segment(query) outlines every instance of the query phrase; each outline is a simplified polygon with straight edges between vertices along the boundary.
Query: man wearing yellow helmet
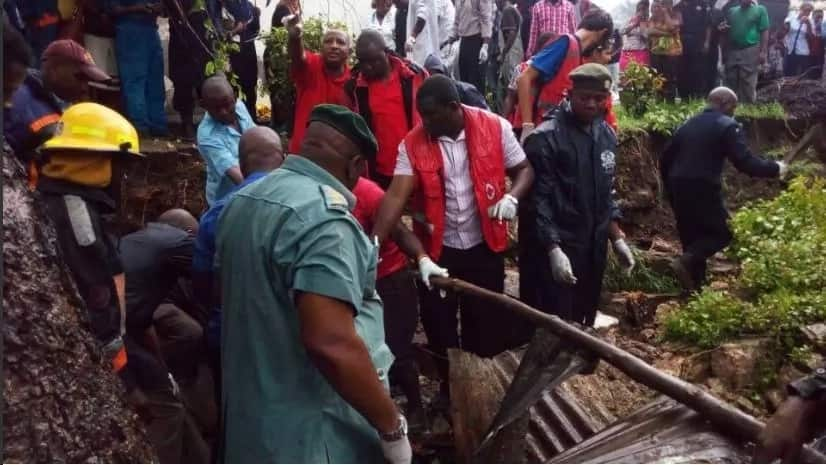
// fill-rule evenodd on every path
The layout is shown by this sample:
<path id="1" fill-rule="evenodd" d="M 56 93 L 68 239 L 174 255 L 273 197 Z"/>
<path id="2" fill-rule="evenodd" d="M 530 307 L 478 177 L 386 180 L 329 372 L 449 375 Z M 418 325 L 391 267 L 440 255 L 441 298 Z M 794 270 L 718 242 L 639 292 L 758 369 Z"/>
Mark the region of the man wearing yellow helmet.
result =
<path id="1" fill-rule="evenodd" d="M 100 215 L 116 211 L 119 196 L 122 164 L 130 156 L 141 156 L 137 131 L 122 115 L 106 107 L 93 103 L 80 103 L 67 108 L 60 119 L 56 135 L 41 146 L 40 171 L 37 187 L 55 228 L 60 252 L 71 272 L 88 310 L 92 330 L 101 345 L 105 357 L 112 361 L 113 370 L 118 373 L 125 385 L 130 402 L 147 422 L 147 429 L 156 453 L 162 462 L 203 462 L 203 451 L 183 443 L 191 440 L 193 427 L 179 398 L 177 386 L 159 359 L 126 333 L 125 294 L 124 270 L 115 246 L 105 230 Z"/>

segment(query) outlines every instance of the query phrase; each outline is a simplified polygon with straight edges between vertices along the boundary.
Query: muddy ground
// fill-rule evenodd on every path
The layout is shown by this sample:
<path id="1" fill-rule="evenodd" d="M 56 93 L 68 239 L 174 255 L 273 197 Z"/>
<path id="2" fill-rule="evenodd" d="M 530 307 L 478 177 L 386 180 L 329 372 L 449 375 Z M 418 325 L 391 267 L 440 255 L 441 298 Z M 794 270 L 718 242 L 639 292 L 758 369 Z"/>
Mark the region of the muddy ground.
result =
<path id="1" fill-rule="evenodd" d="M 125 233 L 136 229 L 168 208 L 183 207 L 198 216 L 204 209 L 204 164 L 193 146 L 170 141 L 142 141 L 146 158 L 134 160 L 128 170 L 121 201 L 121 211 L 116 221 L 118 232 Z M 620 325 L 601 331 L 603 337 L 657 367 L 705 386 L 719 396 L 758 416 L 766 416 L 772 405 L 744 402 L 742 392 L 729 388 L 714 380 L 705 361 L 707 357 L 694 349 L 659 342 L 656 313 L 679 303 L 679 299 L 663 303 L 663 298 L 639 293 L 604 294 L 601 311 L 619 318 Z M 663 197 L 656 160 L 666 140 L 641 133 L 622 135 L 618 153 L 616 193 L 624 213 L 623 226 L 633 244 L 646 251 L 653 245 L 666 256 L 680 252 L 673 217 Z M 607 422 L 629 414 L 655 397 L 656 393 L 633 382 L 615 369 L 603 363 L 593 375 L 575 377 L 567 382 L 590 414 Z M 429 364 L 424 335 L 420 332 L 416 338 L 423 366 L 424 397 L 430 407 L 431 432 L 418 447 L 421 460 L 443 462 L 452 460 L 449 415 L 443 406 L 434 405 L 438 391 L 438 383 Z M 784 186 L 778 180 L 754 180 L 727 167 L 724 180 L 729 208 L 735 209 L 751 201 L 775 196 Z M 746 124 L 750 143 L 756 151 L 781 150 L 790 145 L 789 139 L 798 138 L 804 129 L 776 121 L 762 121 Z M 736 271 L 737 266 L 720 258 L 711 266 L 712 280 L 722 283 Z M 518 269 L 509 269 L 506 292 L 512 295 L 518 294 Z M 645 308 L 641 319 L 639 308 Z"/>

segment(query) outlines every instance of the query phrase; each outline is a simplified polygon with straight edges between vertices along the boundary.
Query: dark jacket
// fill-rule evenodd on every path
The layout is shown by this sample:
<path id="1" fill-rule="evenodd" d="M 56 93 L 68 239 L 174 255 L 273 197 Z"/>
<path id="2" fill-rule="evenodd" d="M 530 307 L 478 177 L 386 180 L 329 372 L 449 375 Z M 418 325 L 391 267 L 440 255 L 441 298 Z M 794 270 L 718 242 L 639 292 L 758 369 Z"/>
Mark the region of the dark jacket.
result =
<path id="1" fill-rule="evenodd" d="M 473 84 L 464 81 L 452 80 L 457 88 L 460 99 L 462 104 L 490 111 L 484 96 Z M 424 65 L 425 69 L 432 75 L 439 74 L 450 76 L 447 72 L 446 68 L 439 57 L 435 54 L 430 54 L 426 59 Z"/>
<path id="2" fill-rule="evenodd" d="M 28 161 L 32 151 L 54 135 L 58 127 L 58 120 L 62 114 L 65 103 L 45 88 L 40 70 L 30 69 L 24 83 L 12 96 L 11 108 L 4 108 L 4 135 L 8 143 L 18 157 L 24 161 Z"/>
<path id="3" fill-rule="evenodd" d="M 615 168 L 616 137 L 612 129 L 601 119 L 591 123 L 590 133 L 583 129 L 571 112 L 570 105 L 566 102 L 548 119 L 544 121 L 526 141 L 525 152 L 535 171 L 533 195 L 536 212 L 536 225 L 539 242 L 547 252 L 555 243 L 567 249 L 592 250 L 595 258 L 604 261 L 607 248 L 609 225 L 611 221 L 620 218 L 621 214 L 613 198 L 613 187 Z"/>
<path id="4" fill-rule="evenodd" d="M 126 277 L 127 332 L 140 334 L 152 324 L 152 317 L 157 307 L 167 299 L 181 277 L 190 277 L 194 242 L 194 238 L 184 230 L 165 224 L 150 222 L 145 228 L 122 237 L 118 244 L 118 248 Z"/>
<path id="5" fill-rule="evenodd" d="M 777 163 L 753 155 L 748 148 L 741 125 L 731 117 L 715 110 L 707 109 L 701 113 L 689 119 L 677 130 L 661 156 L 660 164 L 661 174 L 666 185 L 676 180 L 692 180 L 704 185 L 720 186 L 724 161 L 727 157 L 738 170 L 755 177 L 777 177 L 779 169 Z"/>

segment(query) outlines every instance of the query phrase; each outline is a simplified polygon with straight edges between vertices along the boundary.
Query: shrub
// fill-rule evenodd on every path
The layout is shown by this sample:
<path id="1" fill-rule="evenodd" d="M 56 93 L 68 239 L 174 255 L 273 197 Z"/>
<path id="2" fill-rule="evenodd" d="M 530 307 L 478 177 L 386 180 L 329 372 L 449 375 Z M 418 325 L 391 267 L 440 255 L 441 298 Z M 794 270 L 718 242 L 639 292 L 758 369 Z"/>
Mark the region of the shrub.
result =
<path id="1" fill-rule="evenodd" d="M 620 82 L 621 91 L 620 94 L 620 99 L 623 106 L 632 116 L 639 116 L 646 112 L 653 103 L 659 99 L 665 80 L 657 71 L 650 67 L 633 62 L 628 65 L 623 73 Z"/>
<path id="2" fill-rule="evenodd" d="M 735 240 L 727 253 L 741 261 L 742 270 L 735 283 L 736 293 L 726 293 L 705 288 L 691 299 L 686 306 L 666 317 L 664 337 L 671 339 L 685 341 L 705 347 L 714 346 L 728 339 L 750 334 L 758 334 L 772 337 L 784 355 L 799 353 L 801 345 L 799 327 L 826 319 L 826 205 L 826 181 L 796 178 L 788 189 L 772 200 L 762 201 L 740 210 L 731 221 Z"/>

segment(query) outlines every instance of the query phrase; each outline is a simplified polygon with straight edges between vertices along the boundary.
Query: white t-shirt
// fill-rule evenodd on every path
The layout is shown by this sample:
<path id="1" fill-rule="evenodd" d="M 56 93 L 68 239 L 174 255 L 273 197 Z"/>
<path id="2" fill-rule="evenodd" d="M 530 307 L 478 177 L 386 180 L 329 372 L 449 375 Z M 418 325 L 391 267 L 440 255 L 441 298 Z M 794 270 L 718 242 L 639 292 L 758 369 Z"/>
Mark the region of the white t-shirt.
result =
<path id="1" fill-rule="evenodd" d="M 810 30 L 800 19 L 795 17 L 787 20 L 786 23 L 789 24 L 790 28 L 785 38 L 785 44 L 788 55 L 808 56 L 810 54 L 809 49 L 807 34 Z M 811 19 L 809 19 L 809 24 L 811 24 Z"/>
<path id="2" fill-rule="evenodd" d="M 365 29 L 370 29 L 375 30 L 381 33 L 388 48 L 395 50 L 395 39 L 394 35 L 395 29 L 395 24 L 396 10 L 395 6 L 391 6 L 390 10 L 384 16 L 383 20 L 379 20 L 375 11 L 373 11 L 367 19 Z"/>

